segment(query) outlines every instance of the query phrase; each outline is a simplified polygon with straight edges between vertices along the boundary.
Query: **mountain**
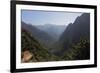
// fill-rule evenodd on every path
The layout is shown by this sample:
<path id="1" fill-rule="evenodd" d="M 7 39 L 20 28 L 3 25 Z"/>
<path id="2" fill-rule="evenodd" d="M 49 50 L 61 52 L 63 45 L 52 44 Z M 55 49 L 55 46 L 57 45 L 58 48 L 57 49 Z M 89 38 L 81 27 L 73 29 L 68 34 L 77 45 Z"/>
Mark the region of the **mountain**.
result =
<path id="1" fill-rule="evenodd" d="M 43 31 L 44 31 L 54 38 L 56 40 L 58 40 L 61 34 L 62 34 L 66 27 L 65 25 L 60 25 L 50 24 L 47 24 L 43 25 L 36 25 L 37 28 Z"/>
<path id="2" fill-rule="evenodd" d="M 42 46 L 40 42 L 36 40 L 36 38 L 31 35 L 31 33 L 26 30 L 22 28 L 21 35 L 21 49 L 22 57 L 21 55 L 22 62 L 42 62 L 47 61 L 45 62 L 50 61 L 55 61 L 59 60 L 58 57 L 57 57 L 53 55 L 49 52 L 48 52 L 46 48 L 43 47 L 43 44 Z"/>
<path id="3" fill-rule="evenodd" d="M 22 55 L 22 62 L 26 60 L 24 59 L 23 58 L 28 56 L 29 57 L 25 59 L 27 60 L 28 59 L 30 58 L 31 61 L 34 62 L 52 61 L 73 60 L 83 60 L 90 59 L 90 14 L 88 13 L 83 13 L 82 15 L 77 17 L 74 23 L 70 23 L 65 29 L 64 31 L 64 27 L 62 33 L 60 33 L 58 40 L 56 39 L 55 41 L 55 36 L 54 38 L 55 33 L 54 31 L 58 32 L 58 28 L 56 25 L 54 29 L 53 24 L 52 27 L 50 23 L 50 25 L 41 26 L 41 28 L 36 26 L 30 25 L 23 22 L 22 23 L 21 41 Z M 45 46 L 48 45 L 48 47 Z M 57 27 L 57 30 L 56 28 Z"/>
<path id="4" fill-rule="evenodd" d="M 24 29 L 30 32 L 32 36 L 36 38 L 38 41 L 42 43 L 42 45 L 44 45 L 46 47 L 50 46 L 54 41 L 54 38 L 49 35 L 49 34 L 44 31 L 41 30 L 34 26 L 30 24 L 27 24 L 23 22 L 21 22 L 21 26 L 23 30 Z"/>
<path id="5" fill-rule="evenodd" d="M 80 40 L 79 42 L 74 45 L 69 49 L 65 52 L 64 53 L 62 57 L 62 59 L 67 60 L 89 60 L 90 58 L 90 41 L 88 40 Z"/>
<path id="6" fill-rule="evenodd" d="M 65 52 L 74 45 L 80 42 L 80 40 L 86 40 L 90 41 L 90 14 L 89 13 L 85 13 L 81 15 L 82 16 L 77 17 L 74 23 L 73 24 L 71 23 L 67 26 L 65 30 L 60 37 L 60 39 L 59 39 L 57 44 L 55 45 L 58 46 L 59 48 L 55 50 L 55 53 L 58 55 L 63 55 L 61 54 Z"/>

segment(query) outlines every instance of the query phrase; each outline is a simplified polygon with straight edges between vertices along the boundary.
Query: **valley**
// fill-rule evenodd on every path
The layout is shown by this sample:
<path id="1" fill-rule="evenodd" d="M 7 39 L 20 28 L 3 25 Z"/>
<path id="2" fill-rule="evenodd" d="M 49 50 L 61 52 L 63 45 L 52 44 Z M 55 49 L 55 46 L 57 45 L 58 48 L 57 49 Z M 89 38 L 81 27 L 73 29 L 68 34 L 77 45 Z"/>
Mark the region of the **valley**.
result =
<path id="1" fill-rule="evenodd" d="M 30 24 L 26 24 L 26 23 L 22 21 L 21 24 L 21 51 L 22 53 L 21 58 L 23 63 L 30 62 L 40 62 L 57 61 L 63 61 L 67 60 L 65 61 L 74 60 L 83 60 L 90 59 L 90 14 L 88 13 L 83 13 L 82 15 L 77 17 L 74 22 L 75 23 L 69 23 L 68 26 L 62 25 L 49 24 L 41 25 L 34 25 L 34 26 Z M 26 57 L 30 57 L 25 61 L 25 55 L 23 54 L 27 53 Z"/>

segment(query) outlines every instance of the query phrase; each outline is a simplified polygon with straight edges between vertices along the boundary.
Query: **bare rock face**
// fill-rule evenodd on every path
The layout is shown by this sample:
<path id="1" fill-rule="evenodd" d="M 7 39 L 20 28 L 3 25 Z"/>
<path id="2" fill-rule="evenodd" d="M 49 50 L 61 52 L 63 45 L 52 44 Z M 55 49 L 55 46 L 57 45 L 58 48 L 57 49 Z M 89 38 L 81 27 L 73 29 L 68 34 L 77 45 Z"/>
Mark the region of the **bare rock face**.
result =
<path id="1" fill-rule="evenodd" d="M 30 62 L 33 56 L 31 52 L 27 50 L 22 53 L 23 57 L 22 60 L 23 64 L 25 62 Z"/>

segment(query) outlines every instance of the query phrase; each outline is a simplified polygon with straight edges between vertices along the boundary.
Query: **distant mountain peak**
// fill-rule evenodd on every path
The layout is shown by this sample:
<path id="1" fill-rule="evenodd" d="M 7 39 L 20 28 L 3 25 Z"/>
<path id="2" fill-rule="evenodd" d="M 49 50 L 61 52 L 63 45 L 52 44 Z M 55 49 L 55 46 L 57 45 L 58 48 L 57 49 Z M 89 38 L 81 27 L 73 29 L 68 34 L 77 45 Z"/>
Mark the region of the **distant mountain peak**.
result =
<path id="1" fill-rule="evenodd" d="M 56 24 L 54 24 L 48 23 L 44 25 L 51 25 L 49 26 L 54 25 Z"/>

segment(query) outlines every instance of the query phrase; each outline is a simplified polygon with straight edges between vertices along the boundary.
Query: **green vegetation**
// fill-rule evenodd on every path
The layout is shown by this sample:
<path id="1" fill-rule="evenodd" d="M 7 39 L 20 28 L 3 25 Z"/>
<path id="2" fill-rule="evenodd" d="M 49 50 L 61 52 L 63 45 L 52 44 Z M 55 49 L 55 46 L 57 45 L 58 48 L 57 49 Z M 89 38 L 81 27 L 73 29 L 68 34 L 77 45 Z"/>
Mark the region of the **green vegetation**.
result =
<path id="1" fill-rule="evenodd" d="M 80 16 L 76 18 L 75 22 L 73 24 L 71 23 L 68 25 L 64 31 L 60 36 L 58 40 L 55 40 L 54 37 L 50 37 L 52 36 L 44 31 L 40 31 L 42 30 L 36 28 L 35 26 L 29 25 L 25 23 L 22 22 L 22 26 L 20 27 L 22 27 L 21 38 L 21 50 L 22 54 L 21 56 L 22 62 L 41 62 L 54 61 L 71 60 L 83 60 L 90 59 L 90 14 L 86 13 L 85 13 Z M 50 31 L 49 28 L 48 31 Z"/>
<path id="2" fill-rule="evenodd" d="M 32 62 L 36 62 L 49 61 L 56 61 L 60 59 L 58 57 L 51 54 L 47 51 L 48 50 L 44 48 L 32 35 L 28 32 L 24 30 L 22 30 L 21 41 L 22 47 L 21 45 L 22 51 L 23 52 L 26 50 L 30 51 L 33 55 L 33 58 L 31 60 Z M 23 59 L 23 56 L 22 57 Z"/>
<path id="3" fill-rule="evenodd" d="M 32 57 L 31 62 L 43 62 L 47 61 L 45 62 L 50 61 L 54 61 L 69 60 L 80 60 L 89 59 L 90 55 L 90 45 L 89 40 L 80 40 L 80 42 L 76 44 L 75 44 L 70 48 L 66 50 L 64 54 L 62 52 L 62 56 L 57 57 L 59 56 L 52 54 L 54 53 L 50 53 L 47 49 L 48 48 L 45 48 L 31 35 L 32 34 L 24 30 L 22 30 L 22 35 L 21 36 L 22 40 L 21 38 L 22 42 L 21 40 L 22 45 L 21 48 L 22 46 L 22 51 L 23 53 L 26 49 L 27 50 L 31 52 L 33 56 Z M 23 56 L 22 57 L 23 59 Z"/>
<path id="4" fill-rule="evenodd" d="M 81 40 L 80 42 L 75 45 L 71 48 L 66 51 L 68 52 L 65 52 L 64 56 L 62 58 L 65 60 L 80 60 L 89 59 L 90 57 L 90 44 L 88 40 Z"/>

